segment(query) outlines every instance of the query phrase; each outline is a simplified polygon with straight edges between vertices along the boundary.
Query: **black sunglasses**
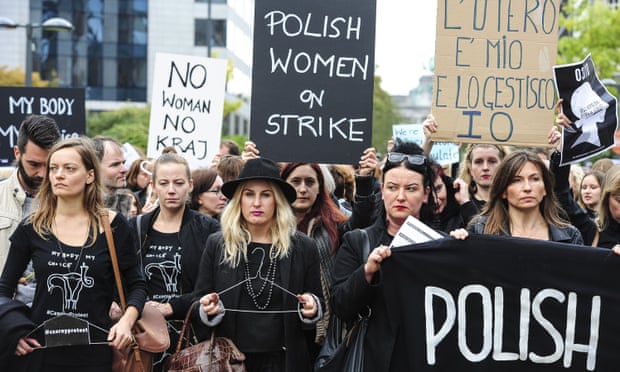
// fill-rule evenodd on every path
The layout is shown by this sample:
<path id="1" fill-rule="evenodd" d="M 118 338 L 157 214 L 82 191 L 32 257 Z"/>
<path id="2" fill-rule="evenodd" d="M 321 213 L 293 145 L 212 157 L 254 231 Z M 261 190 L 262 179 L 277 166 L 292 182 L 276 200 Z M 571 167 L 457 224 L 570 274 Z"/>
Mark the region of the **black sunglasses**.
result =
<path id="1" fill-rule="evenodd" d="M 407 160 L 409 164 L 414 165 L 426 165 L 426 157 L 422 155 L 412 154 L 406 154 L 395 152 L 389 152 L 387 155 L 387 161 L 391 163 L 400 163 L 404 160 Z"/>

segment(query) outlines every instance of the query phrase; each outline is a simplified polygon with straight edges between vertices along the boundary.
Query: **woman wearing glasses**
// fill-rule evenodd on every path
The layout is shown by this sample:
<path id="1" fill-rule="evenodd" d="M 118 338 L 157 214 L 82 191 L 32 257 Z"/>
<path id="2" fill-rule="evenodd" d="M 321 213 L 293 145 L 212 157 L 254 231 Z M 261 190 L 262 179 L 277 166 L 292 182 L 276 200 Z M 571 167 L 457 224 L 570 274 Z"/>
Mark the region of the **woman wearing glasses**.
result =
<path id="1" fill-rule="evenodd" d="M 226 204 L 228 199 L 223 194 L 221 190 L 223 183 L 222 179 L 214 169 L 200 168 L 192 171 L 193 189 L 191 193 L 191 197 L 190 208 L 211 217 L 218 219 Z"/>
<path id="2" fill-rule="evenodd" d="M 392 371 L 392 363 L 396 366 L 401 358 L 406 358 L 410 350 L 406 350 L 406 345 L 399 343 L 390 327 L 389 312 L 383 300 L 380 270 L 382 261 L 392 255 L 389 246 L 394 236 L 408 217 L 412 216 L 428 224 L 432 221 L 435 201 L 432 192 L 434 177 L 433 171 L 419 146 L 413 143 L 397 141 L 387 157 L 382 170 L 381 188 L 383 200 L 381 213 L 373 225 L 366 229 L 370 251 L 368 257 L 364 257 L 365 236 L 361 230 L 355 230 L 344 235 L 343 242 L 336 254 L 334 266 L 334 283 L 331 289 L 331 303 L 333 312 L 344 321 L 356 320 L 359 314 L 372 313 L 369 319 L 364 352 L 364 371 Z"/>
<path id="3" fill-rule="evenodd" d="M 181 327 L 184 317 L 193 299 L 191 293 L 194 289 L 198 271 L 198 264 L 209 235 L 220 230 L 218 221 L 189 208 L 188 201 L 193 185 L 187 161 L 177 154 L 168 153 L 162 155 L 154 161 L 153 176 L 153 191 L 160 201 L 156 209 L 142 216 L 135 218 L 130 221 L 139 238 L 143 271 L 147 282 L 147 296 L 168 320 L 172 348 L 176 343 L 177 335 L 174 330 Z M 156 363 L 155 370 L 161 367 L 161 363 Z"/>

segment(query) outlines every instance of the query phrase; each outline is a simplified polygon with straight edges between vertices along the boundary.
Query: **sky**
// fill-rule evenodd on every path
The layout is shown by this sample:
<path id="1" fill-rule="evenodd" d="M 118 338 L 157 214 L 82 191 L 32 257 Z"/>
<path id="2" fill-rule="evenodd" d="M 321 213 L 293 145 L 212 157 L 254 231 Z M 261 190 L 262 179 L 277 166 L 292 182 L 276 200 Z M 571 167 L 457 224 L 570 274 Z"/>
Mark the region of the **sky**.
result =
<path id="1" fill-rule="evenodd" d="M 375 61 L 376 67 L 375 74 L 381 77 L 382 81 L 381 87 L 391 95 L 408 95 L 410 90 L 417 86 L 419 78 L 424 72 L 434 54 L 436 14 L 437 2 L 432 0 L 377 0 L 376 40 L 375 45 Z"/>

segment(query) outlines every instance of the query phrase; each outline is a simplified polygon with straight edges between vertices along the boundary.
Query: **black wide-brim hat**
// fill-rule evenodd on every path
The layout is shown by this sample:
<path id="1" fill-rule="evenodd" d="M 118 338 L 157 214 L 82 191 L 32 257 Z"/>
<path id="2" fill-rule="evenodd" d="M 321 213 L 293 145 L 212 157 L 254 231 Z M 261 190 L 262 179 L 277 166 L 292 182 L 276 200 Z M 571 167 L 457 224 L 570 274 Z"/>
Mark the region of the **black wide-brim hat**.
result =
<path id="1" fill-rule="evenodd" d="M 241 183 L 251 180 L 265 180 L 274 182 L 278 186 L 285 196 L 289 203 L 293 202 L 297 199 L 296 191 L 293 187 L 280 177 L 280 172 L 276 163 L 269 159 L 265 158 L 255 158 L 247 161 L 241 171 L 238 178 L 227 182 L 222 185 L 221 191 L 228 199 L 232 198 L 236 190 Z"/>

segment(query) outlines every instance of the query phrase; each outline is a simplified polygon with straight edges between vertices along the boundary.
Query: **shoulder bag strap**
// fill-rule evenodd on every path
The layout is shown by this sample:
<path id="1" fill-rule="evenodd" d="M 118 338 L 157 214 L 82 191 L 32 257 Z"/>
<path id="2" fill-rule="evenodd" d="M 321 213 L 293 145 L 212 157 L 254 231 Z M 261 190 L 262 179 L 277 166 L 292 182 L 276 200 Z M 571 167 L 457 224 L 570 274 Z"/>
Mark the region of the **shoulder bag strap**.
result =
<path id="1" fill-rule="evenodd" d="M 366 261 L 369 255 L 370 249 L 370 244 L 368 234 L 366 230 L 364 229 L 360 229 L 362 233 L 363 245 L 363 260 Z"/>
<path id="2" fill-rule="evenodd" d="M 120 300 L 121 304 L 121 308 L 124 312 L 126 309 L 126 301 L 122 284 L 118 262 L 116 251 L 113 238 L 107 209 L 101 215 L 101 219 L 104 229 L 105 233 L 114 273 L 115 279 Z"/>

